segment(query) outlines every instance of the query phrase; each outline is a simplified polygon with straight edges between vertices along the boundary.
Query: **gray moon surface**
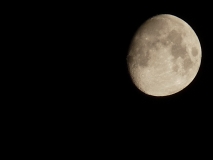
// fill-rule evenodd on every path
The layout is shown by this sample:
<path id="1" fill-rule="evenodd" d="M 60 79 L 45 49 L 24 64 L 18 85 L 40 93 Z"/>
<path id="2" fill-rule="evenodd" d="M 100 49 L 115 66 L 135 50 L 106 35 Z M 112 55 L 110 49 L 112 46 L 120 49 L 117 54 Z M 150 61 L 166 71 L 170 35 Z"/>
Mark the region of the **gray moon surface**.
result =
<path id="1" fill-rule="evenodd" d="M 137 88 L 146 94 L 154 96 L 166 96 L 174 94 L 181 91 L 189 85 L 193 80 L 196 76 L 200 67 L 202 54 L 201 47 L 199 40 L 194 30 L 183 20 L 173 15 L 167 14 L 155 15 L 157 16 L 152 17 L 143 23 L 138 29 L 133 37 L 129 50 L 127 57 L 127 62 L 129 73 L 131 77 L 133 82 Z"/>

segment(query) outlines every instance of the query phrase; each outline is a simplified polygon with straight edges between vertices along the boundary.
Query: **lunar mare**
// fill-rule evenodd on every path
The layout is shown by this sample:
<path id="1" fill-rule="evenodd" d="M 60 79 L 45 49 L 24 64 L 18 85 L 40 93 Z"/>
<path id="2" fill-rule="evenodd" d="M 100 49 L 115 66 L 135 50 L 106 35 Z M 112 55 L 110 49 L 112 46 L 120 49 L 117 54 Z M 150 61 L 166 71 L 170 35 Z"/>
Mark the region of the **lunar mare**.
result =
<path id="1" fill-rule="evenodd" d="M 147 20 L 137 31 L 135 35 L 132 40 L 127 58 L 127 62 L 129 70 L 130 75 L 136 87 L 145 93 L 149 95 L 158 96 L 167 96 L 179 92 L 191 83 L 195 77 L 199 69 L 201 62 L 201 48 L 199 40 L 195 32 L 186 22 L 179 18 L 175 16 L 167 14 L 161 14 L 153 17 Z"/>

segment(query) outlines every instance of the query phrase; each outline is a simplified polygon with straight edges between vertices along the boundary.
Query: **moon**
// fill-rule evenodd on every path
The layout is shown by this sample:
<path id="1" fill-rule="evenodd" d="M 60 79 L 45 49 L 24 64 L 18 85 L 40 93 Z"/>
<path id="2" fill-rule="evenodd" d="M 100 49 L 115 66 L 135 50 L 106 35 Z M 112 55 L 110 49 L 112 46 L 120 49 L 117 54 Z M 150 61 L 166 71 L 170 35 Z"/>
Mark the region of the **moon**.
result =
<path id="1" fill-rule="evenodd" d="M 136 32 L 132 39 L 129 49 L 127 57 L 127 62 L 129 73 L 133 82 L 137 88 L 143 92 L 148 95 L 155 96 L 168 96 L 179 92 L 188 86 L 193 80 L 196 76 L 200 67 L 202 54 L 201 51 L 201 46 L 198 38 L 194 30 L 183 20 L 173 15 L 167 14 L 161 14 L 150 18 L 142 24 Z"/>

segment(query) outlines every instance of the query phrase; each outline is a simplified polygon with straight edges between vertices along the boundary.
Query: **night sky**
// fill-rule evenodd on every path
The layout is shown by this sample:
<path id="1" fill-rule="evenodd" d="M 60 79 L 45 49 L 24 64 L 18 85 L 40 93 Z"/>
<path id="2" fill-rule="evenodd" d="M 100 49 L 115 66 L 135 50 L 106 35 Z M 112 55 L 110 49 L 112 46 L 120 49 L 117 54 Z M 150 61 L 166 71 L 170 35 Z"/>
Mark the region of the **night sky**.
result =
<path id="1" fill-rule="evenodd" d="M 127 159 L 186 158 L 213 159 L 212 138 L 213 114 L 212 95 L 213 91 L 212 82 L 212 46 L 213 48 L 212 17 L 213 12 L 211 2 L 207 3 L 200 1 L 190 2 L 186 1 L 151 1 L 145 2 L 141 0 L 140 2 L 125 1 L 117 2 L 103 2 L 79 1 L 77 5 L 73 3 L 46 2 L 29 4 L 16 2 L 20 7 L 15 4 L 9 3 L 9 9 L 5 11 L 3 17 L 8 21 L 1 23 L 9 29 L 3 33 L 8 34 L 7 38 L 15 44 L 9 43 L 8 48 L 16 51 L 8 51 L 9 59 L 14 59 L 15 62 L 12 67 L 12 72 L 7 73 L 12 76 L 10 85 L 15 87 L 7 91 L 15 95 L 15 98 L 9 98 L 7 102 L 9 106 L 3 107 L 9 109 L 9 116 L 4 120 L 8 121 L 12 119 L 10 124 L 6 126 L 12 129 L 10 137 L 20 141 L 16 146 L 24 145 L 22 138 L 27 140 L 25 147 L 36 152 L 33 156 L 41 151 L 45 152 L 49 149 L 48 155 L 54 155 L 52 148 L 56 150 L 60 149 L 72 156 L 76 152 L 78 157 L 85 156 L 89 158 L 97 157 L 102 160 L 106 158 Z M 140 91 L 133 83 L 128 72 L 126 59 L 132 38 L 139 27 L 148 19 L 159 14 L 171 14 L 180 18 L 188 23 L 198 36 L 202 50 L 201 66 L 195 79 L 183 90 L 173 95 L 164 97 L 156 97 L 147 95 Z M 7 144 L 13 147 L 14 142 Z M 4 15 L 10 15 L 9 19 Z M 11 107 L 9 103 L 15 103 Z M 36 149 L 29 147 L 33 145 Z M 25 149 L 20 148 L 26 153 Z M 14 5 L 14 9 L 10 8 Z"/>
<path id="2" fill-rule="evenodd" d="M 35 85 L 38 91 L 35 102 L 39 103 L 36 116 L 42 114 L 47 123 L 40 122 L 46 127 L 51 124 L 55 131 L 50 134 L 61 132 L 61 137 L 71 137 L 78 141 L 78 147 L 83 150 L 78 156 L 85 155 L 89 157 L 99 154 L 103 157 L 111 157 L 115 155 L 120 158 L 134 159 L 160 158 L 198 158 L 207 159 L 212 156 L 212 127 L 213 123 L 212 86 L 212 46 L 212 3 L 192 2 L 189 6 L 186 1 L 172 1 L 166 2 L 162 1 L 138 2 L 127 1 L 115 2 L 92 2 L 88 1 L 77 4 L 61 4 L 60 6 L 56 3 L 51 7 L 51 3 L 42 8 L 45 13 L 35 8 L 34 16 L 36 21 L 30 17 L 34 27 L 30 32 L 40 36 L 35 40 L 37 60 L 35 67 L 40 66 L 37 72 L 40 76 L 35 76 Z M 197 75 L 190 85 L 181 91 L 173 95 L 164 97 L 156 97 L 147 95 L 142 92 L 133 84 L 127 69 L 126 59 L 132 38 L 139 27 L 148 19 L 159 14 L 171 14 L 180 18 L 189 24 L 198 36 L 202 50 L 202 56 L 201 65 Z M 46 102 L 40 104 L 39 97 Z M 72 137 L 72 133 L 76 133 L 76 137 Z M 43 48 L 37 48 L 41 43 Z"/>

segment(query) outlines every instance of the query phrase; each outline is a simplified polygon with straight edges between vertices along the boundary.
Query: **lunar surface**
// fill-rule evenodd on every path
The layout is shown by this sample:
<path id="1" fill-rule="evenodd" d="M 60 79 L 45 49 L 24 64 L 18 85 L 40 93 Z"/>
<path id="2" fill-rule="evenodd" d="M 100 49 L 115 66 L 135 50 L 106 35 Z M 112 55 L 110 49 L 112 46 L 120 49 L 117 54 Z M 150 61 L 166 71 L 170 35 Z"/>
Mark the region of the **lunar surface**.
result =
<path id="1" fill-rule="evenodd" d="M 201 63 L 201 48 L 199 40 L 196 34 L 192 28 L 186 22 L 179 18 L 173 15 L 167 14 L 162 14 L 153 17 L 149 19 L 141 25 L 134 36 L 127 56 L 127 61 L 129 72 L 133 82 L 137 88 L 146 94 L 154 96 L 166 96 L 174 94 L 182 90 L 188 86 L 193 80 L 197 74 Z"/>

